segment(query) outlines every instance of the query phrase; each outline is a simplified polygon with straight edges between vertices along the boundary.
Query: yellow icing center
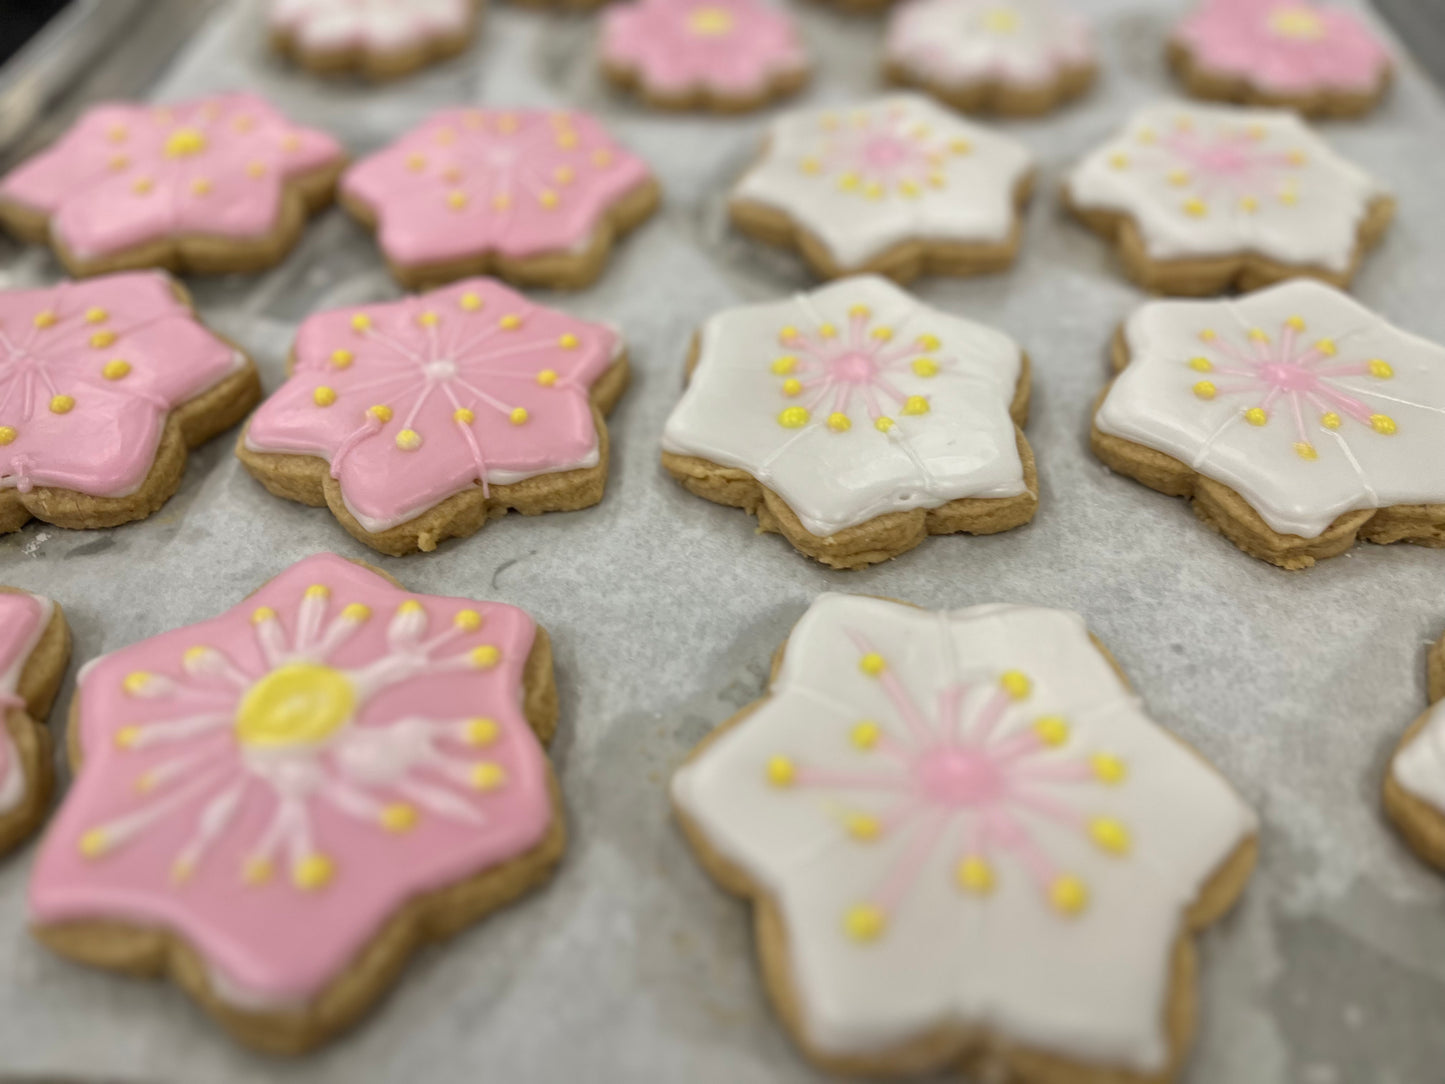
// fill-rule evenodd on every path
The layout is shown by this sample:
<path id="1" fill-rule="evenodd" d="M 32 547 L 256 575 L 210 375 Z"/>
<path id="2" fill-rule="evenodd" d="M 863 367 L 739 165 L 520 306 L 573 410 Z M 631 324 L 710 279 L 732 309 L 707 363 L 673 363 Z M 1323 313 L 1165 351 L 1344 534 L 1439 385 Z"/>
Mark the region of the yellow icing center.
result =
<path id="1" fill-rule="evenodd" d="M 1269 18 L 1270 29 L 1276 34 L 1282 37 L 1299 40 L 1315 40 L 1324 36 L 1324 23 L 1316 14 L 1305 8 L 1283 8 L 1272 13 Z"/>
<path id="2" fill-rule="evenodd" d="M 310 663 L 291 663 L 272 671 L 252 685 L 243 698 L 236 713 L 235 727 L 238 738 L 244 745 L 265 748 L 318 744 L 349 720 L 356 703 L 356 692 L 347 677 L 331 667 Z"/>
<path id="3" fill-rule="evenodd" d="M 696 10 L 689 16 L 688 23 L 690 32 L 697 36 L 710 37 L 722 36 L 731 32 L 734 23 L 733 16 L 726 10 L 714 7 L 703 7 Z"/>
<path id="4" fill-rule="evenodd" d="M 192 156 L 205 150 L 207 146 L 206 137 L 198 130 L 191 128 L 179 128 L 170 134 L 164 145 L 164 152 L 167 157 L 176 158 Z"/>
<path id="5" fill-rule="evenodd" d="M 1019 22 L 1018 16 L 1014 11 L 1004 8 L 996 8 L 988 11 L 984 14 L 982 20 L 984 28 L 990 32 L 1001 34 L 1011 34 L 1017 30 Z"/>

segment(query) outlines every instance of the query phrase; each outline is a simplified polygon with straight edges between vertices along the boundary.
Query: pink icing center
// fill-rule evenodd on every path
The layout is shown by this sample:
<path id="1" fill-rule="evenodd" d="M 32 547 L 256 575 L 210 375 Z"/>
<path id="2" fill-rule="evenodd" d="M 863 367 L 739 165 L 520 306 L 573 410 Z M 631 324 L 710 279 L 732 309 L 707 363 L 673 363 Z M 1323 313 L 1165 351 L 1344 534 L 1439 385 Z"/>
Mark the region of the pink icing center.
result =
<path id="1" fill-rule="evenodd" d="M 984 749 L 956 747 L 942 747 L 930 750 L 913 765 L 921 792 L 934 804 L 949 806 L 982 806 L 997 803 L 1006 796 L 1007 774 Z"/>

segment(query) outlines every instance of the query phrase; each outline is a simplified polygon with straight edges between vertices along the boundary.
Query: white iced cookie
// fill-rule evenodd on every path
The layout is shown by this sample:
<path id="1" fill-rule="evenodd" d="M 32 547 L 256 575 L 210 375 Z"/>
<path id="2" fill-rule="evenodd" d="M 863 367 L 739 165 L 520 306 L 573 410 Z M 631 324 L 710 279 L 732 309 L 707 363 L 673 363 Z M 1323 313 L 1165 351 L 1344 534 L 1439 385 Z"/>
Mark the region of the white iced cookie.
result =
<path id="1" fill-rule="evenodd" d="M 1423 859 L 1441 870 L 1445 870 L 1445 698 L 1445 636 L 1431 647 L 1428 658 L 1428 693 L 1431 705 L 1405 732 L 1391 759 L 1384 781 L 1383 795 L 1386 812 L 1413 850 Z"/>
<path id="2" fill-rule="evenodd" d="M 957 109 L 1019 115 L 1040 114 L 1085 91 L 1095 74 L 1094 53 L 1087 22 L 1058 0 L 911 0 L 894 9 L 889 21 L 885 49 L 885 70 L 893 81 L 922 87 Z"/>
<path id="3" fill-rule="evenodd" d="M 321 71 L 355 70 L 377 78 L 398 76 L 460 51 L 469 43 L 484 0 L 271 0 L 266 15 L 275 47 L 297 59 L 303 66 Z"/>
<path id="4" fill-rule="evenodd" d="M 831 1069 L 867 1074 L 952 1068 L 982 1054 L 978 1079 L 1089 1080 L 1166 1080 L 1179 1065 L 1193 1012 L 1192 968 L 1183 967 L 1192 933 L 1221 915 L 1242 889 L 1254 861 L 1256 818 L 1227 782 L 1195 753 L 1152 722 L 1076 613 L 1000 604 L 937 613 L 869 597 L 825 593 L 794 627 L 768 695 L 727 721 L 702 743 L 672 781 L 673 807 L 706 869 L 756 903 L 764 975 L 794 1037 L 813 1060 Z"/>
<path id="5" fill-rule="evenodd" d="M 1363 252 L 1380 238 L 1393 216 L 1394 202 L 1380 182 L 1333 151 L 1291 111 L 1169 103 L 1139 110 L 1120 133 L 1090 154 L 1068 175 L 1064 201 L 1083 222 L 1115 243 L 1128 274 L 1146 288 L 1168 294 L 1217 294 L 1231 287 L 1250 289 L 1302 273 L 1345 287 L 1353 276 Z"/>
<path id="6" fill-rule="evenodd" d="M 1027 359 L 1012 339 L 983 325 L 931 309 L 886 279 L 863 275 L 785 300 L 723 311 L 705 323 L 698 336 L 690 383 L 663 431 L 664 466 L 698 495 L 756 513 L 765 529 L 778 530 L 800 550 L 834 567 L 858 567 L 898 555 L 932 533 L 990 533 L 1028 522 L 1038 503 L 1032 457 L 1020 429 L 1027 413 Z"/>
<path id="7" fill-rule="evenodd" d="M 1021 207 L 1028 195 L 1033 170 L 1031 155 L 1020 143 L 971 123 L 917 94 L 894 94 L 845 109 L 815 109 L 791 113 L 774 122 L 763 155 L 734 188 L 728 209 L 737 228 L 766 242 L 798 248 L 815 272 L 826 279 L 871 270 L 904 282 L 922 273 L 967 274 L 1000 269 L 1012 263 L 1019 243 Z"/>
<path id="8" fill-rule="evenodd" d="M 1287 567 L 1303 567 L 1348 548 L 1357 536 L 1378 542 L 1417 541 L 1433 545 L 1445 523 L 1445 348 L 1397 329 L 1343 293 L 1311 280 L 1295 280 L 1231 301 L 1158 301 L 1140 306 L 1124 326 L 1117 361 L 1126 362 L 1095 415 L 1095 448 L 1110 467 L 1171 494 L 1193 496 L 1197 512 L 1248 552 Z"/>

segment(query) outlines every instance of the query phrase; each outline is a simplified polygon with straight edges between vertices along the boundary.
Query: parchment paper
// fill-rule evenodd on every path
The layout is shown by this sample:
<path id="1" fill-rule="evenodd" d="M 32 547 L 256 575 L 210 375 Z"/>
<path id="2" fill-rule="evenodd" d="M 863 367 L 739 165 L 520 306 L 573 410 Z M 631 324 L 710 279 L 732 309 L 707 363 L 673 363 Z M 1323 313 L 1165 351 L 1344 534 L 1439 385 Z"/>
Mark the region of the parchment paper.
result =
<path id="1" fill-rule="evenodd" d="M 297 559 L 321 549 L 378 561 L 415 590 L 491 597 L 528 608 L 554 635 L 563 715 L 553 754 L 568 798 L 573 843 L 554 883 L 411 965 L 393 994 L 349 1038 L 295 1063 L 240 1051 L 175 989 L 77 967 L 50 956 L 25 933 L 24 889 L 34 847 L 0 862 L 0 1074 L 149 1082 L 614 1081 L 783 1082 L 816 1079 L 771 1016 L 755 966 L 746 907 L 719 892 L 698 869 L 669 818 L 664 783 L 689 748 L 762 688 L 770 653 L 817 592 L 837 589 L 893 596 L 934 608 L 997 600 L 1077 608 L 1116 655 L 1154 714 L 1220 767 L 1263 815 L 1262 863 L 1237 912 L 1203 939 L 1200 1033 L 1187 1079 L 1195 1084 L 1432 1084 L 1445 1078 L 1445 881 L 1412 858 L 1384 823 L 1376 796 L 1389 749 L 1424 705 L 1423 648 L 1445 628 L 1445 553 L 1409 546 L 1362 546 L 1309 572 L 1288 574 L 1245 556 L 1198 524 L 1185 505 L 1106 472 L 1087 450 L 1088 407 L 1106 375 L 1104 347 L 1115 324 L 1140 300 L 1101 242 L 1062 215 L 1054 198 L 1063 170 L 1140 104 L 1175 92 L 1162 63 L 1163 36 L 1183 5 L 1135 0 L 1076 0 L 1096 21 L 1104 76 L 1088 99 L 1048 119 L 1004 125 L 1036 151 L 1042 168 L 1018 266 L 1004 275 L 918 284 L 928 303 L 993 323 L 1022 341 L 1037 366 L 1029 437 L 1038 455 L 1043 502 L 1032 526 L 990 538 L 933 538 L 901 559 L 862 573 L 831 573 L 756 529 L 752 518 L 687 495 L 657 465 L 659 431 L 679 392 L 684 351 L 694 326 L 715 310 L 809 286 L 800 264 L 727 231 L 721 197 L 754 152 L 767 115 L 721 120 L 653 115 L 601 87 L 590 60 L 595 19 L 494 9 L 478 44 L 458 62 L 380 89 L 319 81 L 271 60 L 253 6 L 224 8 L 153 87 L 157 99 L 249 85 L 301 120 L 333 129 L 357 155 L 374 149 L 444 103 L 571 105 L 597 110 L 661 175 L 667 207 L 621 248 L 594 289 L 542 299 L 625 329 L 636 379 L 612 419 L 614 461 L 604 503 L 585 512 L 503 520 L 429 555 L 382 559 L 348 537 L 327 513 L 274 499 L 242 471 L 225 436 L 193 456 L 181 492 L 151 520 L 109 531 L 71 532 L 36 524 L 0 540 L 0 580 L 59 598 L 74 624 L 77 661 L 218 612 Z M 1325 125 L 1326 137 L 1398 190 L 1401 219 L 1355 283 L 1357 296 L 1406 328 L 1445 341 L 1445 108 L 1408 59 L 1387 105 L 1362 123 Z M 289 261 L 264 276 L 192 282 L 203 315 L 256 356 L 271 390 L 298 322 L 315 309 L 395 295 L 368 235 L 335 210 L 315 222 Z M 879 21 L 798 8 L 821 72 L 801 103 L 846 102 L 875 92 Z M 0 286 L 51 282 L 60 272 L 47 254 L 4 243 Z"/>

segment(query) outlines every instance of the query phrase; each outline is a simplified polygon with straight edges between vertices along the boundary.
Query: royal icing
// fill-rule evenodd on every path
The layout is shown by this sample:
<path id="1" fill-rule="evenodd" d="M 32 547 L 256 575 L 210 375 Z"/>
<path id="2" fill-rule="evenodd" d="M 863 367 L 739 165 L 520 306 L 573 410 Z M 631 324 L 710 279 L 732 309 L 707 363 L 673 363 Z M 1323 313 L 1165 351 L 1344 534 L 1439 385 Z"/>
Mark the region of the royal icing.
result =
<path id="1" fill-rule="evenodd" d="M 875 1053 L 934 1033 L 938 1027 L 983 1027 L 1004 1042 L 1147 1073 L 1165 1068 L 1169 1051 L 1164 1012 L 1183 915 L 1213 873 L 1257 829 L 1254 815 L 1217 773 L 1151 721 L 1092 642 L 1078 614 L 997 604 L 937 614 L 874 598 L 826 593 L 795 626 L 770 697 L 741 722 L 718 736 L 672 780 L 674 802 L 721 857 L 742 870 L 780 910 L 801 1032 L 814 1049 L 837 1058 Z"/>
<path id="2" fill-rule="evenodd" d="M 377 237 L 387 259 L 401 266 L 420 266 L 492 254 L 518 258 L 585 249 L 614 204 L 648 182 L 651 176 L 643 161 L 619 147 L 596 119 L 584 113 L 563 111 L 454 109 L 436 115 L 389 146 L 355 164 L 342 179 L 343 194 L 368 206 L 378 219 Z"/>
<path id="3" fill-rule="evenodd" d="M 53 605 L 48 599 L 24 593 L 0 592 L 0 713 L 26 710 L 26 702 L 19 694 L 18 685 L 26 663 L 40 641 L 53 613 Z M 0 816 L 18 807 L 26 794 L 26 784 L 18 750 L 4 723 L 0 720 Z"/>
<path id="4" fill-rule="evenodd" d="M 1413 738 L 1395 753 L 1391 765 L 1391 773 L 1394 779 L 1404 790 L 1445 814 L 1445 701 L 1441 701 L 1432 706 L 1425 724 Z"/>
<path id="5" fill-rule="evenodd" d="M 1355 509 L 1445 502 L 1445 348 L 1396 329 L 1340 291 L 1311 280 L 1295 280 L 1232 301 L 1161 301 L 1143 305 L 1124 328 L 1131 362 L 1114 383 L 1094 419 L 1100 431 L 1160 450 L 1239 492 L 1275 532 L 1315 538 L 1339 515 Z"/>
<path id="6" fill-rule="evenodd" d="M 297 334 L 293 375 L 256 411 L 245 432 L 245 446 L 255 452 L 313 455 L 326 459 L 350 513 L 373 534 L 411 519 L 460 491 L 514 483 L 538 475 L 597 465 L 601 453 L 588 392 L 620 353 L 622 343 L 612 328 L 582 321 L 529 301 L 491 279 L 478 278 L 392 303 L 328 311 L 308 317 Z"/>
<path id="7" fill-rule="evenodd" d="M 787 214 L 824 244 L 838 263 L 856 268 L 901 243 L 914 240 L 990 244 L 1007 241 L 1016 223 L 1016 191 L 1032 170 L 1032 157 L 1020 143 L 968 122 L 919 95 L 897 93 L 847 109 L 819 109 L 791 113 L 774 122 L 764 157 L 742 179 L 731 194 L 735 202 L 762 204 Z"/>
<path id="8" fill-rule="evenodd" d="M 1165 103 L 1138 111 L 1120 134 L 1094 151 L 1075 168 L 1068 179 L 1068 197 L 1081 210 L 1123 213 L 1134 219 L 1148 255 L 1164 260 L 1253 252 L 1292 265 L 1320 266 L 1336 273 L 1349 271 L 1359 244 L 1358 229 L 1376 199 L 1389 194 L 1377 180 L 1338 155 L 1291 111 Z"/>
<path id="9" fill-rule="evenodd" d="M 168 930 L 200 952 L 217 993 L 249 1007 L 302 1004 L 323 991 L 406 902 L 505 863 L 539 844 L 553 820 L 545 755 L 522 713 L 522 677 L 536 625 L 513 606 L 409 593 L 376 574 L 330 553 L 302 560 L 218 618 L 156 636 L 91 662 L 81 671 L 78 727 L 84 762 L 41 847 L 30 886 L 30 916 L 41 925 L 100 920 Z"/>
<path id="10" fill-rule="evenodd" d="M 172 280 L 163 273 L 146 271 L 105 276 L 43 289 L 0 292 L 0 489 L 14 488 L 25 494 L 36 486 L 53 486 L 99 497 L 121 497 L 136 491 L 150 471 L 168 413 L 249 364 L 233 347 L 207 330 L 176 295 Z"/>
<path id="11" fill-rule="evenodd" d="M 860 275 L 781 302 L 735 308 L 713 317 L 702 328 L 697 366 L 663 433 L 663 450 L 743 470 L 784 499 L 808 531 L 822 537 L 890 512 L 937 507 L 960 497 L 1009 497 L 1026 490 L 1010 408 L 1021 372 L 1021 351 L 1010 338 L 983 325 L 931 309 L 886 279 Z"/>
<path id="12" fill-rule="evenodd" d="M 1340 7 L 1319 5 L 1300 0 L 1205 0 L 1174 30 L 1174 40 L 1188 49 L 1195 63 L 1215 73 L 1239 78 L 1266 92 L 1308 95 L 1325 89 L 1366 93 L 1374 91 L 1389 72 L 1390 60 L 1387 50 L 1358 16 Z"/>
<path id="13" fill-rule="evenodd" d="M 914 76 L 947 87 L 964 87 L 995 80 L 1010 85 L 1035 87 L 1052 83 L 1065 71 L 1090 66 L 1094 58 L 1087 22 L 1055 0 L 910 0 L 892 12 L 887 30 L 886 57 Z"/>
<path id="14" fill-rule="evenodd" d="M 198 236 L 251 239 L 269 234 L 279 224 L 286 181 L 340 162 L 344 153 L 336 141 L 321 131 L 294 125 L 261 97 L 247 93 L 234 93 L 162 106 L 110 103 L 90 107 L 55 145 L 19 166 L 0 181 L 0 199 L 50 216 L 51 235 L 69 252 L 86 260 L 104 257 L 151 242 Z"/>
<path id="15" fill-rule="evenodd" d="M 763 0 L 636 0 L 606 9 L 603 15 L 601 54 L 604 62 L 634 74 L 646 91 L 675 96 L 701 91 L 725 97 L 748 98 L 768 93 L 775 79 L 802 71 L 807 64 L 792 18 Z"/>
<path id="16" fill-rule="evenodd" d="M 272 0 L 267 17 L 272 28 L 284 32 L 308 51 L 337 52 L 358 48 L 383 53 L 400 53 L 424 48 L 436 40 L 456 37 L 470 29 L 476 5 L 475 0 Z"/>

